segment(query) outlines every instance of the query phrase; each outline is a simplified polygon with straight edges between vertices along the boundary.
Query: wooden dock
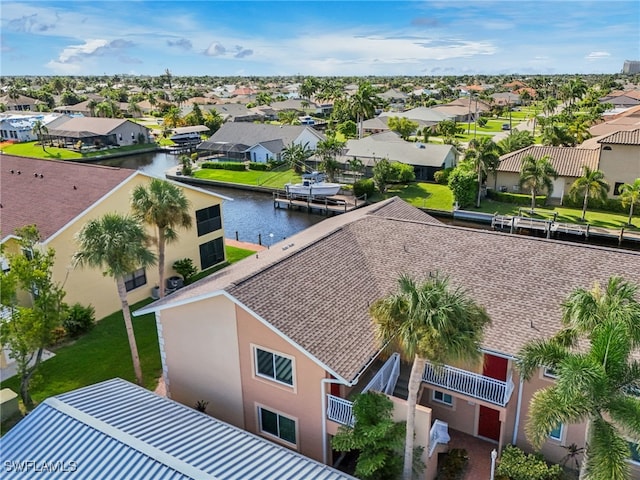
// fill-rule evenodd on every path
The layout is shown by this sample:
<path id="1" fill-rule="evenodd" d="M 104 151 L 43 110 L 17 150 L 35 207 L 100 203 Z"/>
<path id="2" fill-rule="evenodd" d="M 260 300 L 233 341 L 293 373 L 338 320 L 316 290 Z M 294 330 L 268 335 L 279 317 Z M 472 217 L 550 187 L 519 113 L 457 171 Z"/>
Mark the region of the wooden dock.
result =
<path id="1" fill-rule="evenodd" d="M 286 192 L 274 192 L 273 195 L 274 208 L 295 208 L 305 210 L 310 213 L 314 212 L 329 215 L 344 213 L 353 210 L 366 204 L 366 196 L 359 198 L 353 196 L 337 195 L 321 198 L 313 198 L 309 196 L 299 196 L 287 194 Z"/>
<path id="2" fill-rule="evenodd" d="M 495 214 L 491 222 L 492 228 L 496 230 L 504 230 L 508 229 L 510 233 L 514 233 L 520 230 L 527 230 L 531 232 L 537 232 L 545 234 L 546 238 L 551 238 L 552 235 L 563 234 L 581 236 L 585 238 L 596 237 L 612 239 L 617 240 L 619 246 L 624 241 L 640 242 L 640 232 L 630 231 L 625 231 L 624 226 L 620 229 L 612 229 L 600 227 L 595 227 L 588 224 L 583 225 L 578 224 L 558 222 L 554 220 L 535 219 L 526 217 L 518 216 L 501 215 Z"/>

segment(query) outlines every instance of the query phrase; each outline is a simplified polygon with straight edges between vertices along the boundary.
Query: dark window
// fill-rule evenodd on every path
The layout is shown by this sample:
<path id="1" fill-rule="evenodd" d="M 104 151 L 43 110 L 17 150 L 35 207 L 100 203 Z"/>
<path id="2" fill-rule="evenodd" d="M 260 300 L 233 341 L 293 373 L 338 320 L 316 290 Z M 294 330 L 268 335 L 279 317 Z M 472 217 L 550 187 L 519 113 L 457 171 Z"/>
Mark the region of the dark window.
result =
<path id="1" fill-rule="evenodd" d="M 296 444 L 296 425 L 294 420 L 288 418 L 260 407 L 259 406 L 260 424 L 260 430 L 292 444 Z"/>
<path id="2" fill-rule="evenodd" d="M 628 442 L 631 452 L 631 460 L 636 463 L 640 463 L 640 448 L 638 443 Z"/>
<path id="3" fill-rule="evenodd" d="M 140 269 L 124 277 L 126 291 L 130 291 L 141 286 L 145 285 L 147 282 L 145 269 Z"/>
<path id="4" fill-rule="evenodd" d="M 620 189 L 620 187 L 625 183 L 623 182 L 615 182 L 613 194 L 617 196 L 621 194 Z"/>
<path id="5" fill-rule="evenodd" d="M 257 348 L 256 349 L 256 370 L 258 374 L 288 385 L 293 385 L 293 375 L 292 360 L 288 358 Z"/>
<path id="6" fill-rule="evenodd" d="M 196 211 L 197 232 L 199 237 L 222 228 L 220 210 L 220 205 L 216 205 Z"/>
<path id="7" fill-rule="evenodd" d="M 216 239 L 200 245 L 200 249 L 201 269 L 203 270 L 223 261 L 224 259 L 224 246 L 222 237 Z"/>
<path id="8" fill-rule="evenodd" d="M 604 145 L 603 150 L 607 151 L 611 151 L 612 149 L 612 147 L 610 146 L 605 146 Z"/>

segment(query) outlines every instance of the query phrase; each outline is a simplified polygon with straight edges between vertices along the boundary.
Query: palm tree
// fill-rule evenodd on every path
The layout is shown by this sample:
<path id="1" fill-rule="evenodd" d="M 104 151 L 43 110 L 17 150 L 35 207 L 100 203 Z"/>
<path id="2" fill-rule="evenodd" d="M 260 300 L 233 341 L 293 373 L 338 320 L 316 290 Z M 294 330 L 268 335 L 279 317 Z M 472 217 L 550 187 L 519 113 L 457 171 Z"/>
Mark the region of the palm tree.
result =
<path id="1" fill-rule="evenodd" d="M 140 362 L 133 328 L 124 277 L 141 268 L 145 268 L 156 263 L 156 257 L 147 247 L 148 238 L 143 227 L 137 219 L 116 213 L 108 213 L 103 216 L 89 221 L 76 236 L 79 247 L 73 257 L 76 264 L 82 267 L 87 266 L 100 269 L 115 279 L 120 300 L 136 378 L 138 384 L 143 386 L 143 380 Z"/>
<path id="2" fill-rule="evenodd" d="M 634 205 L 640 205 L 640 177 L 631 184 L 626 183 L 620 186 L 619 189 L 623 207 L 629 205 L 630 209 L 629 212 L 628 225 L 632 225 L 632 220 Z"/>
<path id="3" fill-rule="evenodd" d="M 335 136 L 329 136 L 324 140 L 317 143 L 316 153 L 323 159 L 320 165 L 320 169 L 326 173 L 330 182 L 334 182 L 335 175 L 339 169 L 340 165 L 336 158 L 343 150 L 346 143 L 337 139 Z"/>
<path id="4" fill-rule="evenodd" d="M 297 112 L 293 110 L 286 110 L 278 112 L 278 119 L 282 124 L 287 125 L 295 125 L 300 123 L 299 121 Z"/>
<path id="5" fill-rule="evenodd" d="M 132 210 L 135 216 L 146 223 L 156 228 L 158 255 L 159 298 L 164 297 L 165 257 L 165 248 L 166 244 L 177 240 L 176 228 L 182 227 L 188 229 L 192 226 L 192 218 L 190 212 L 190 203 L 180 188 L 166 180 L 153 178 L 147 187 L 139 184 L 132 192 L 131 201 Z"/>
<path id="6" fill-rule="evenodd" d="M 370 312 L 376 325 L 379 343 L 398 349 L 405 359 L 413 362 L 409 384 L 403 478 L 409 480 L 412 475 L 415 409 L 417 401 L 417 395 L 427 360 L 439 365 L 454 363 L 477 364 L 482 358 L 482 354 L 479 350 L 485 326 L 489 324 L 490 320 L 484 309 L 478 305 L 460 288 L 450 289 L 449 280 L 437 274 L 419 284 L 405 274 L 399 278 L 399 292 L 391 294 L 375 302 L 372 306 Z"/>
<path id="7" fill-rule="evenodd" d="M 625 435 L 640 439 L 640 399 L 630 394 L 640 385 L 640 362 L 631 359 L 640 344 L 640 304 L 637 299 L 638 287 L 618 277 L 611 277 L 603 290 L 597 283 L 591 290 L 575 289 L 563 303 L 563 329 L 550 339 L 531 342 L 524 347 L 519 354 L 518 366 L 524 379 L 529 379 L 541 365 L 552 368 L 558 378 L 554 386 L 536 392 L 532 398 L 526 428 L 527 436 L 534 446 L 540 447 L 558 425 L 586 422 L 584 455 L 580 471 L 580 479 L 605 480 L 629 479 L 629 448 Z M 589 350 L 576 350 L 579 341 L 588 342 Z"/>
<path id="8" fill-rule="evenodd" d="M 519 182 L 520 187 L 528 188 L 531 193 L 531 211 L 533 212 L 535 208 L 536 195 L 545 189 L 550 196 L 553 191 L 553 183 L 552 179 L 557 179 L 558 175 L 551 163 L 549 155 L 538 159 L 531 155 L 527 155 L 522 159 L 522 163 Z"/>
<path id="9" fill-rule="evenodd" d="M 373 86 L 368 82 L 361 82 L 357 91 L 349 100 L 349 109 L 356 118 L 356 120 L 359 126 L 359 138 L 363 138 L 363 122 L 365 118 L 370 118 L 374 116 L 378 100 Z"/>
<path id="10" fill-rule="evenodd" d="M 33 125 L 32 130 L 36 135 L 42 147 L 44 152 L 46 152 L 44 137 L 44 135 L 48 134 L 48 129 L 42 120 L 36 120 Z"/>
<path id="11" fill-rule="evenodd" d="M 306 161 L 313 155 L 313 151 L 309 147 L 309 142 L 302 144 L 298 144 L 293 142 L 283 148 L 281 155 L 282 159 L 286 161 L 291 169 L 292 167 L 297 174 L 303 172 L 306 167 Z"/>
<path id="12" fill-rule="evenodd" d="M 477 173 L 478 187 L 476 206 L 479 208 L 480 206 L 483 177 L 490 171 L 496 176 L 496 172 L 499 165 L 499 148 L 490 137 L 485 136 L 477 139 L 472 139 L 469 143 L 469 149 L 465 157 L 473 162 L 474 169 Z"/>
<path id="13" fill-rule="evenodd" d="M 570 188 L 569 195 L 575 200 L 579 197 L 583 197 L 583 204 L 581 221 L 585 221 L 585 216 L 589 198 L 594 198 L 602 202 L 606 201 L 607 195 L 610 188 L 604 177 L 604 172 L 597 170 L 592 170 L 584 164 L 583 169 L 583 175 L 577 179 Z"/>

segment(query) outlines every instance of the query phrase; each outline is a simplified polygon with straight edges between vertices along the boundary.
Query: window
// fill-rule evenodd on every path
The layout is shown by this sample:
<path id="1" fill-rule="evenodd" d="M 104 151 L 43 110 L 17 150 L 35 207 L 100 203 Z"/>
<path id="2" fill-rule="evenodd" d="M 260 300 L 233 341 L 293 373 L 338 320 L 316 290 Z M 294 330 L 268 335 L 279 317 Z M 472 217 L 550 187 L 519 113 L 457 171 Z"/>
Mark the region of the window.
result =
<path id="1" fill-rule="evenodd" d="M 631 461 L 636 463 L 640 463 L 640 446 L 638 443 L 634 443 L 629 441 L 628 443 L 631 453 Z"/>
<path id="2" fill-rule="evenodd" d="M 130 291 L 141 286 L 145 285 L 147 282 L 145 269 L 140 269 L 124 277 L 126 291 Z"/>
<path id="3" fill-rule="evenodd" d="M 438 390 L 433 390 L 433 400 L 437 402 L 445 404 L 451 406 L 453 405 L 453 397 L 450 395 Z"/>
<path id="4" fill-rule="evenodd" d="M 554 440 L 560 441 L 561 440 L 563 435 L 564 426 L 563 424 L 559 424 L 556 428 L 549 433 L 549 437 Z"/>
<path id="5" fill-rule="evenodd" d="M 268 434 L 294 445 L 296 444 L 296 422 L 293 420 L 279 414 L 270 411 L 262 407 L 258 407 L 258 411 L 260 424 L 260 431 Z"/>
<path id="6" fill-rule="evenodd" d="M 292 359 L 255 347 L 256 374 L 287 385 L 293 386 L 293 364 Z"/>
<path id="7" fill-rule="evenodd" d="M 557 372 L 551 367 L 544 367 L 543 372 L 543 376 L 547 378 L 556 379 L 557 377 Z"/>
<path id="8" fill-rule="evenodd" d="M 196 220 L 198 237 L 208 233 L 213 232 L 222 228 L 220 210 L 220 205 L 216 205 L 196 211 Z"/>
<path id="9" fill-rule="evenodd" d="M 604 145 L 603 150 L 608 151 L 612 151 L 612 147 L 610 146 L 605 146 Z"/>
<path id="10" fill-rule="evenodd" d="M 201 267 L 202 270 L 206 269 L 224 260 L 224 246 L 222 237 L 216 239 L 203 244 L 199 246 L 200 251 Z"/>
<path id="11" fill-rule="evenodd" d="M 623 182 L 615 182 L 614 188 L 613 195 L 617 196 L 621 194 L 620 189 L 620 187 L 625 183 Z"/>

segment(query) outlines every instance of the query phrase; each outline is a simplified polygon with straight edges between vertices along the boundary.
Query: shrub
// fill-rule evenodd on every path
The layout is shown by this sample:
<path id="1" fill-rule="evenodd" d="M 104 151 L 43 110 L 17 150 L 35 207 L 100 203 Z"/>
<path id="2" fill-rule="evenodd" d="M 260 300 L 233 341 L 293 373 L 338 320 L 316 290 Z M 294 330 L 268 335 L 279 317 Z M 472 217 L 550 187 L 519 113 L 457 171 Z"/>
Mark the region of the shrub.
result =
<path id="1" fill-rule="evenodd" d="M 488 122 L 487 118 L 481 116 L 481 117 L 478 118 L 476 122 L 479 127 L 481 127 L 481 128 L 486 126 Z"/>
<path id="2" fill-rule="evenodd" d="M 353 185 L 353 189 L 355 197 L 360 197 L 366 194 L 368 198 L 373 195 L 375 191 L 375 185 L 372 179 L 362 179 L 357 181 Z"/>
<path id="3" fill-rule="evenodd" d="M 200 400 L 198 401 L 197 401 L 194 407 L 197 411 L 204 413 L 206 413 L 206 410 L 209 403 L 208 401 Z"/>
<path id="4" fill-rule="evenodd" d="M 268 163 L 254 162 L 250 162 L 249 164 L 249 168 L 250 170 L 261 171 L 266 171 L 271 170 L 271 165 Z"/>
<path id="5" fill-rule="evenodd" d="M 95 324 L 95 309 L 92 305 L 84 306 L 79 303 L 76 303 L 68 308 L 66 317 L 63 321 L 63 326 L 70 337 L 76 337 L 91 330 Z"/>
<path id="6" fill-rule="evenodd" d="M 183 277 L 185 283 L 189 283 L 189 279 L 197 273 L 197 269 L 190 258 L 184 258 L 174 262 L 173 267 L 174 270 Z"/>
<path id="7" fill-rule="evenodd" d="M 449 175 L 448 184 L 460 208 L 464 208 L 468 206 L 473 205 L 476 198 L 477 190 L 477 182 L 476 173 L 472 170 L 468 170 L 457 166 Z"/>
<path id="8" fill-rule="evenodd" d="M 411 182 L 415 180 L 415 175 L 413 166 L 399 162 L 391 162 L 391 168 L 392 172 L 390 181 L 401 183 L 407 183 Z"/>
<path id="9" fill-rule="evenodd" d="M 205 162 L 202 164 L 202 168 L 211 169 L 219 169 L 235 171 L 245 171 L 246 167 L 244 163 L 240 162 Z"/>
<path id="10" fill-rule="evenodd" d="M 447 185 L 450 174 L 453 169 L 452 167 L 436 171 L 434 174 L 434 179 L 436 183 L 443 185 Z"/>
<path id="11" fill-rule="evenodd" d="M 469 457 L 467 451 L 464 449 L 458 449 L 454 448 L 449 451 L 440 465 L 437 480 L 456 480 L 461 478 L 468 464 Z"/>
<path id="12" fill-rule="evenodd" d="M 624 207 L 620 199 L 618 198 L 608 198 L 604 203 L 596 199 L 588 198 L 588 210 L 598 209 L 623 214 L 628 214 L 629 210 L 629 207 Z M 583 198 L 572 199 L 569 195 L 564 195 L 562 202 L 563 206 L 574 208 L 582 209 L 583 205 Z"/>
<path id="13" fill-rule="evenodd" d="M 520 194 L 504 192 L 501 192 L 493 190 L 487 190 L 487 197 L 494 200 L 499 202 L 512 204 L 524 206 L 530 206 L 531 202 L 531 194 Z M 546 202 L 546 196 L 542 195 L 536 195 L 536 206 L 541 207 L 545 206 Z"/>
<path id="14" fill-rule="evenodd" d="M 520 449 L 514 446 L 508 445 L 503 452 L 498 466 L 496 472 L 498 476 L 505 476 L 512 480 L 560 480 L 562 477 L 562 468 L 558 465 L 548 465 L 540 454 L 527 454 Z"/>
<path id="15" fill-rule="evenodd" d="M 57 326 L 52 330 L 50 338 L 50 346 L 54 346 L 57 345 L 63 341 L 67 336 L 67 332 L 65 328 L 61 326 Z"/>

